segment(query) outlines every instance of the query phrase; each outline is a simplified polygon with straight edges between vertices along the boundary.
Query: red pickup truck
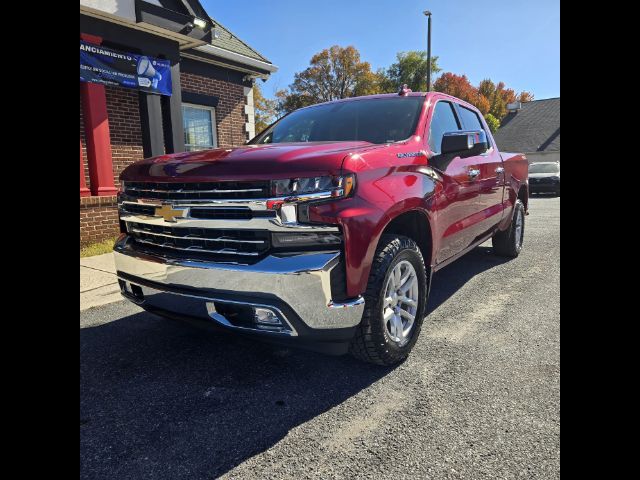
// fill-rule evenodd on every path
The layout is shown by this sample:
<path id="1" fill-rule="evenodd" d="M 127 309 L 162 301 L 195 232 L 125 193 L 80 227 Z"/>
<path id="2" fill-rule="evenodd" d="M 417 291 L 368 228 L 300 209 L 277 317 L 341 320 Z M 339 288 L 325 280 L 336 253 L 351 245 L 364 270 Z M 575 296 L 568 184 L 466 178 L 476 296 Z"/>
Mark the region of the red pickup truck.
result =
<path id="1" fill-rule="evenodd" d="M 359 359 L 391 366 L 405 359 L 418 338 L 434 273 L 491 237 L 495 254 L 516 257 L 521 250 L 528 199 L 528 162 L 524 155 L 500 153 L 482 116 L 471 104 L 441 93 L 414 93 L 404 89 L 398 93 L 352 98 L 310 106 L 284 116 L 243 146 L 165 155 L 134 163 L 123 171 L 119 196 L 120 236 L 113 250 L 122 294 L 145 309 L 161 315 L 335 354 L 351 353 Z"/>

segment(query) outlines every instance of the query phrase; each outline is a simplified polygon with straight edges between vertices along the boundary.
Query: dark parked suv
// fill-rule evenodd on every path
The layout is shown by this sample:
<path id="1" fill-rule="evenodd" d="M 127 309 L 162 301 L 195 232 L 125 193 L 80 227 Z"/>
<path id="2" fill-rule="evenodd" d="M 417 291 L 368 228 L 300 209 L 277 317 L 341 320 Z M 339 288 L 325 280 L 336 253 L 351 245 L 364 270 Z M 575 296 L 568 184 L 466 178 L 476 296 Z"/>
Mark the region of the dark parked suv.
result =
<path id="1" fill-rule="evenodd" d="M 530 193 L 553 193 L 560 196 L 560 162 L 540 162 L 538 163 L 534 163 L 529 166 L 529 181 Z"/>

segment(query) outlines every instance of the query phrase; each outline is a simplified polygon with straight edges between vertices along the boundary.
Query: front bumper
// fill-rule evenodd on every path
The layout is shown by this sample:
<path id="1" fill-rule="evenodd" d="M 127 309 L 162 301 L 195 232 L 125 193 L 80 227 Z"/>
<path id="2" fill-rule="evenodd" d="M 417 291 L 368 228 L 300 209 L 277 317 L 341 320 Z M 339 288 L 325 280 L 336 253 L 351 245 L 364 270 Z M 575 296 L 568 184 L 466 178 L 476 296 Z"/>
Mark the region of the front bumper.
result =
<path id="1" fill-rule="evenodd" d="M 115 263 L 123 295 L 146 309 L 169 316 L 189 317 L 215 323 L 223 328 L 259 334 L 264 336 L 322 340 L 348 339 L 361 321 L 365 300 L 361 297 L 338 303 L 331 300 L 331 272 L 339 265 L 341 253 L 336 251 L 309 252 L 271 255 L 252 265 L 175 259 L 138 251 L 125 235 L 114 246 Z M 260 327 L 236 323 L 224 313 L 226 308 L 244 307 L 265 307 L 273 311 L 283 320 L 283 329 L 264 330 Z"/>

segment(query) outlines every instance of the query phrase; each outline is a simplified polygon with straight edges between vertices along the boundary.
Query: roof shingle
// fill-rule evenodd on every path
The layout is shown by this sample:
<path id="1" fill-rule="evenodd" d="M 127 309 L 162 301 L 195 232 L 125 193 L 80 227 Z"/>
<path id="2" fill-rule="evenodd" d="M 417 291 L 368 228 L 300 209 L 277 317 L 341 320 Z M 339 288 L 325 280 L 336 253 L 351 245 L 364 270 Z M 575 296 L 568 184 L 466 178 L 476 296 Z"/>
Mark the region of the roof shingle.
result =
<path id="1" fill-rule="evenodd" d="M 219 34 L 218 38 L 213 37 L 211 44 L 217 47 L 222 48 L 231 52 L 240 54 L 253 59 L 268 63 L 272 63 L 254 49 L 237 37 L 232 32 L 222 25 L 216 20 L 210 17 L 215 26 L 215 31 Z"/>
<path id="2" fill-rule="evenodd" d="M 560 151 L 560 97 L 547 99 L 537 100 L 523 103 L 520 111 L 508 114 L 502 121 L 501 126 L 494 135 L 499 150 L 524 153 Z"/>

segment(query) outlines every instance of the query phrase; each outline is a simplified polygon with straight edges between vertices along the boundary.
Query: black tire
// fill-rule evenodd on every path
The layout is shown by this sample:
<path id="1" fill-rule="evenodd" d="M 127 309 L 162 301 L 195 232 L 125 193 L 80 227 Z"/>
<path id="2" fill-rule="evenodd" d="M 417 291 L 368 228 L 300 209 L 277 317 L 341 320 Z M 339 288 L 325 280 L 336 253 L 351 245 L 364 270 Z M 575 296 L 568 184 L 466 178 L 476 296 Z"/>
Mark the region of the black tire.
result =
<path id="1" fill-rule="evenodd" d="M 515 258 L 519 255 L 522 249 L 525 227 L 525 215 L 524 206 L 521 200 L 517 199 L 515 204 L 510 225 L 506 230 L 497 232 L 492 239 L 493 250 L 497 255 Z M 516 220 L 518 215 L 520 215 L 522 220 L 522 226 L 519 238 L 516 238 Z"/>
<path id="2" fill-rule="evenodd" d="M 364 295 L 365 301 L 365 307 L 362 320 L 350 345 L 350 353 L 355 357 L 363 361 L 380 365 L 391 366 L 400 363 L 406 359 L 417 340 L 426 311 L 427 293 L 427 272 L 422 254 L 416 243 L 408 237 L 397 235 L 382 235 L 372 266 L 366 291 Z M 409 334 L 409 341 L 401 347 L 392 340 L 387 330 L 386 323 L 383 318 L 384 289 L 389 275 L 401 260 L 408 260 L 415 270 L 418 282 L 419 296 L 413 327 Z"/>

